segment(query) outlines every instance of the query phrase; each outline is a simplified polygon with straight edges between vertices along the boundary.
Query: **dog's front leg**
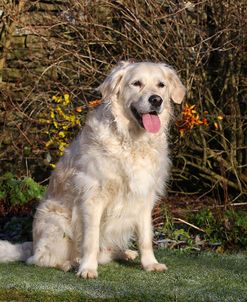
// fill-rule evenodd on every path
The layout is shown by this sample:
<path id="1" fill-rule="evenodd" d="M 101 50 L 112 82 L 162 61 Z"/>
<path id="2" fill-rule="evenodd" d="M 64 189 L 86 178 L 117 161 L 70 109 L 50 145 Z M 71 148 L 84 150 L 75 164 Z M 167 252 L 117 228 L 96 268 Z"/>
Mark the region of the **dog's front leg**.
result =
<path id="1" fill-rule="evenodd" d="M 82 258 L 81 258 L 77 276 L 87 279 L 97 278 L 98 274 L 97 272 L 98 264 L 99 240 L 100 226 L 100 222 L 103 210 L 103 205 L 100 200 L 92 199 L 92 200 L 84 202 L 81 207 L 83 221 L 82 230 L 83 235 L 82 242 Z"/>
<path id="2" fill-rule="evenodd" d="M 147 207 L 146 206 L 143 210 L 142 216 L 141 214 L 138 219 L 137 230 L 138 240 L 140 253 L 141 255 L 141 261 L 143 269 L 147 271 L 165 271 L 167 268 L 165 264 L 160 263 L 159 264 L 154 255 L 152 243 L 152 237 L 153 239 L 152 230 L 152 226 L 151 209 Z"/>

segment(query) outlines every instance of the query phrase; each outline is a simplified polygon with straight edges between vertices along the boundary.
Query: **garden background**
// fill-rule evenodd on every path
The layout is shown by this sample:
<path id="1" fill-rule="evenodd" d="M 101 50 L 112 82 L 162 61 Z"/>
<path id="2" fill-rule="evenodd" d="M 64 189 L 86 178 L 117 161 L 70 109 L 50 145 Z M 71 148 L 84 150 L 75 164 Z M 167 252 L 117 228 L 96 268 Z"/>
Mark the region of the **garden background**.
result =
<path id="1" fill-rule="evenodd" d="M 104 1 L 48 0 L 0 0 L 0 154 L 1 158 L 0 189 L 0 237 L 17 241 L 24 238 L 31 239 L 30 217 L 44 189 L 54 165 L 66 146 L 74 137 L 84 123 L 86 113 L 98 104 L 100 97 L 95 89 L 103 80 L 113 65 L 122 60 L 166 62 L 176 69 L 187 89 L 187 96 L 182 106 L 176 106 L 171 131 L 170 141 L 173 166 L 167 197 L 161 200 L 154 212 L 154 223 L 156 227 L 156 243 L 172 247 L 190 246 L 194 248 L 209 247 L 221 252 L 227 248 L 246 249 L 247 243 L 247 117 L 246 84 L 247 14 L 244 0 L 203 1 L 149 0 Z"/>

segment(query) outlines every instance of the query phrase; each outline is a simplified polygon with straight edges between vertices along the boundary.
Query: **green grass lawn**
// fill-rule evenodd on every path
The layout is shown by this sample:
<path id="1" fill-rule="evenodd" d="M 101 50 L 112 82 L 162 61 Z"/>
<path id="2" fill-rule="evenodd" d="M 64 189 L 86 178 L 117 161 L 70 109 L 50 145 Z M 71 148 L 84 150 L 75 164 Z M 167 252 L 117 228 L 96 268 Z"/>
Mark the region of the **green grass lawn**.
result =
<path id="1" fill-rule="evenodd" d="M 32 266 L 28 266 L 22 263 L 0 264 L 0 301 L 101 301 L 162 301 L 166 302 L 173 301 L 191 301 L 195 302 L 206 301 L 214 301 L 221 302 L 226 301 L 239 302 L 247 302 L 247 254 L 225 255 L 220 255 L 212 253 L 202 253 L 198 254 L 192 253 L 167 250 L 160 250 L 155 252 L 159 261 L 167 263 L 168 271 L 164 273 L 150 273 L 142 271 L 138 260 L 131 263 L 113 263 L 99 267 L 99 278 L 94 280 L 87 280 L 79 279 L 75 276 L 75 272 L 64 272 L 54 269 L 40 268 Z"/>

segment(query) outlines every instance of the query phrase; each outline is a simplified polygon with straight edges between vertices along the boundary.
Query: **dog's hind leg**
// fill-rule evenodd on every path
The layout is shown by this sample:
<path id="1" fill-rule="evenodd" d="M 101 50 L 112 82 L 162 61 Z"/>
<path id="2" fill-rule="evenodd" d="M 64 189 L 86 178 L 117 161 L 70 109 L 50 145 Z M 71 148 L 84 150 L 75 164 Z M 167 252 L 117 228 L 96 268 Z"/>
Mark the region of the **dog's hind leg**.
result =
<path id="1" fill-rule="evenodd" d="M 27 264 L 34 264 L 38 266 L 53 267 L 59 268 L 65 271 L 67 271 L 71 268 L 72 264 L 71 257 L 70 258 L 71 250 L 71 246 L 70 239 L 65 236 L 62 232 L 56 232 L 56 234 L 47 234 L 47 232 L 43 232 L 43 237 L 41 237 L 35 245 L 34 250 L 34 255 L 27 259 Z"/>
<path id="2" fill-rule="evenodd" d="M 134 261 L 132 260 L 135 260 L 138 256 L 139 255 L 137 251 L 128 249 L 124 251 L 120 254 L 121 258 L 121 259 L 129 261 L 128 260 Z"/>
<path id="3" fill-rule="evenodd" d="M 139 255 L 137 251 L 128 249 L 123 251 L 119 250 L 120 251 L 113 251 L 113 250 L 109 248 L 107 249 L 101 249 L 98 257 L 98 263 L 101 264 L 105 264 L 110 262 L 113 260 L 120 260 L 131 261 L 135 260 L 138 256 Z"/>
<path id="4" fill-rule="evenodd" d="M 73 248 L 73 244 L 70 219 L 64 215 L 58 214 L 54 212 L 45 212 L 38 209 L 36 215 L 33 227 L 33 256 L 26 260 L 28 264 L 34 264 L 40 266 L 50 267 L 54 267 L 59 268 L 65 271 L 69 270 L 73 264 L 73 260 L 74 255 L 72 255 Z"/>

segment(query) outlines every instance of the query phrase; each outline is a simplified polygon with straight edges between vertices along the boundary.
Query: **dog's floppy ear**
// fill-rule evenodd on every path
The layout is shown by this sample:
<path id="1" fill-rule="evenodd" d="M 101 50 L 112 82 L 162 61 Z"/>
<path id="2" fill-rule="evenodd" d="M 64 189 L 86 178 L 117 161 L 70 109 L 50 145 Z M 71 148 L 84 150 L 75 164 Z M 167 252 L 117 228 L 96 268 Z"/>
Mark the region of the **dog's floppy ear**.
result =
<path id="1" fill-rule="evenodd" d="M 106 78 L 102 84 L 96 89 L 101 92 L 103 101 L 104 100 L 108 100 L 111 99 L 112 96 L 117 94 L 119 91 L 120 84 L 123 77 L 126 71 L 127 67 L 127 66 L 131 64 L 131 62 L 127 61 L 121 61 L 112 69 L 110 73 Z"/>
<path id="2" fill-rule="evenodd" d="M 163 67 L 167 75 L 168 83 L 169 81 L 171 99 L 176 103 L 180 104 L 182 102 L 186 92 L 186 88 L 184 86 L 181 82 L 175 71 L 171 68 L 164 64 Z"/>

